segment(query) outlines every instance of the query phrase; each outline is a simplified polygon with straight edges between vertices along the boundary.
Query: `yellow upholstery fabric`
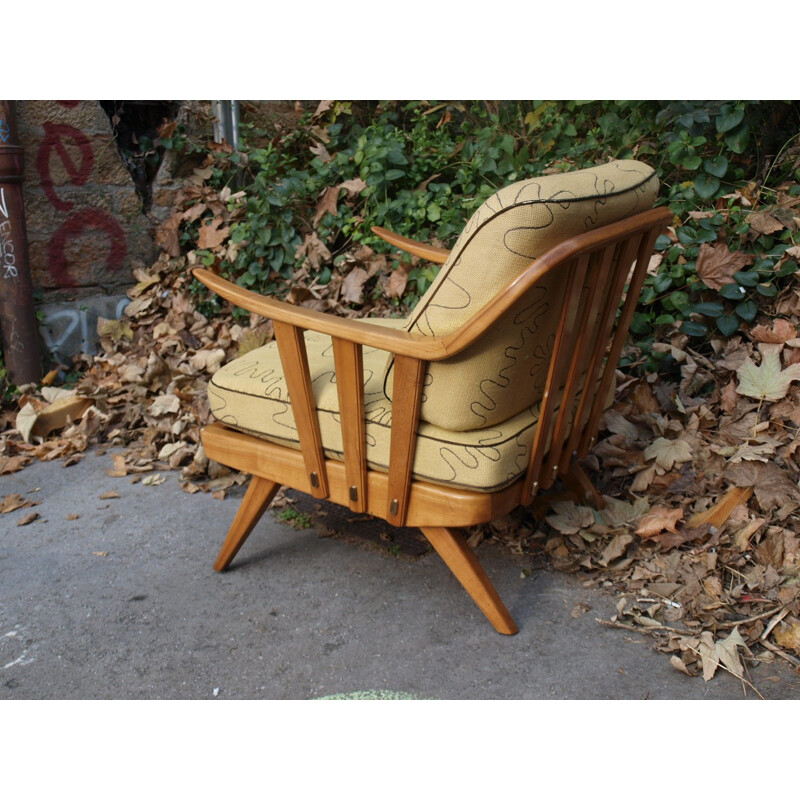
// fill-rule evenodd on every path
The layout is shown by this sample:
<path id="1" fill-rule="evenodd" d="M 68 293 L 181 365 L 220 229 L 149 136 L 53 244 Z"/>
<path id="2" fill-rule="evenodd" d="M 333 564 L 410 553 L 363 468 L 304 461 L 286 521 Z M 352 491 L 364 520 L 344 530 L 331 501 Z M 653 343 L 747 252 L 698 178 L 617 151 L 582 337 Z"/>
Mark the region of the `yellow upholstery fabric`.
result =
<path id="1" fill-rule="evenodd" d="M 413 473 L 419 479 L 481 491 L 493 491 L 512 482 L 526 469 L 537 418 L 536 409 L 526 409 L 501 425 L 471 432 L 452 432 L 422 421 L 419 430 Z M 233 361 L 216 372 L 210 382 L 208 396 L 213 417 L 228 425 L 290 447 L 299 448 L 299 441 L 276 346 L 274 341 Z M 305 338 L 324 450 L 328 457 L 341 460 L 343 452 L 332 347 L 329 336 L 306 331 Z M 382 383 L 386 357 L 385 351 L 363 347 L 364 366 L 367 455 L 370 468 L 388 470 L 392 408 L 383 391 Z M 403 327 L 407 320 L 374 320 L 370 323 Z"/>
<path id="2" fill-rule="evenodd" d="M 652 168 L 638 161 L 624 160 L 589 169 L 525 180 L 503 188 L 485 201 L 468 222 L 437 277 L 408 320 L 407 329 L 425 336 L 444 336 L 458 329 L 542 254 L 565 239 L 651 208 L 658 190 L 658 180 Z M 492 428 L 533 406 L 541 399 L 564 288 L 562 275 L 550 275 L 502 318 L 486 336 L 456 357 L 429 365 L 425 378 L 421 418 L 444 430 L 465 431 Z M 390 356 L 385 365 L 384 390 L 388 399 L 392 397 L 393 360 Z"/>

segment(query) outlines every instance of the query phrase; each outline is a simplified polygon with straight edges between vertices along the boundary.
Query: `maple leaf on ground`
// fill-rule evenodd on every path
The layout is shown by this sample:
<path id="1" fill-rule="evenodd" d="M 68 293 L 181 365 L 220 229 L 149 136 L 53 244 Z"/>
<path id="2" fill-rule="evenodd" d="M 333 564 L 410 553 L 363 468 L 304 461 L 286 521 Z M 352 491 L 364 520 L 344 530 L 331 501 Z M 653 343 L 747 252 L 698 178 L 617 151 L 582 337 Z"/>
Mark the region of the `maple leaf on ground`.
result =
<path id="1" fill-rule="evenodd" d="M 714 245 L 702 244 L 699 251 L 696 266 L 698 277 L 710 288 L 718 290 L 724 285 L 735 283 L 733 275 L 752 263 L 755 257 L 741 252 L 731 252 L 725 244 L 718 244 Z"/>
<path id="2" fill-rule="evenodd" d="M 571 501 L 554 502 L 552 507 L 555 513 L 547 516 L 546 520 L 553 528 L 566 535 L 577 534 L 583 529 L 590 527 L 595 521 L 593 512 L 587 506 L 580 506 Z"/>
<path id="3" fill-rule="evenodd" d="M 780 357 L 777 349 L 766 349 L 762 354 L 761 364 L 757 365 L 748 357 L 737 371 L 739 382 L 737 389 L 738 393 L 752 398 L 766 400 L 772 402 L 781 400 L 786 396 L 791 382 L 800 380 L 800 364 L 793 364 L 785 369 L 781 369 Z"/>
<path id="4" fill-rule="evenodd" d="M 646 514 L 640 519 L 636 534 L 642 538 L 648 538 L 656 536 L 665 530 L 669 531 L 673 533 L 678 533 L 676 528 L 677 522 L 683 518 L 684 512 L 682 508 L 672 509 L 662 506 L 654 506 L 649 513 Z"/>
<path id="5" fill-rule="evenodd" d="M 723 474 L 726 480 L 735 486 L 742 487 L 753 487 L 760 508 L 766 512 L 792 504 L 800 502 L 800 490 L 786 471 L 774 463 L 764 463 L 760 461 L 743 461 L 739 463 L 726 466 Z"/>
<path id="6" fill-rule="evenodd" d="M 671 470 L 674 464 L 686 462 L 692 460 L 692 452 L 690 444 L 682 439 L 670 440 L 663 437 L 658 437 L 653 443 L 646 448 L 644 452 L 646 460 L 655 459 L 656 464 L 667 471 Z"/>
<path id="7" fill-rule="evenodd" d="M 766 325 L 759 325 L 754 327 L 751 332 L 752 338 L 760 342 L 782 344 L 797 337 L 797 327 L 785 319 L 775 319 L 771 327 Z"/>

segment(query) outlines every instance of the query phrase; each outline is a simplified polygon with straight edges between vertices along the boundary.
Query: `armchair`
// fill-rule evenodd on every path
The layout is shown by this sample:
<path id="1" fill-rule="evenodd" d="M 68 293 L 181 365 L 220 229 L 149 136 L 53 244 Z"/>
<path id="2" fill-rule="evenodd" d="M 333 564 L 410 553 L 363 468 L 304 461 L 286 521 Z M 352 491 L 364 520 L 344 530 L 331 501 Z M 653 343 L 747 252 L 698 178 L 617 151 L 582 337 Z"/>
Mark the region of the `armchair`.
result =
<path id="1" fill-rule="evenodd" d="M 521 181 L 499 190 L 475 212 L 450 252 L 378 229 L 374 231 L 401 249 L 443 264 L 436 279 L 407 320 L 346 320 L 257 295 L 200 268 L 193 274 L 220 297 L 272 320 L 276 340 L 233 361 L 216 372 L 208 388 L 214 421 L 201 436 L 208 457 L 253 476 L 214 566 L 226 570 L 282 484 L 386 521 L 395 526 L 418 526 L 498 632 L 516 634 L 517 625 L 457 528 L 489 521 L 527 503 L 561 477 L 580 496 L 598 504 L 603 502 L 576 461 L 593 447 L 601 414 L 613 393 L 616 368 L 657 236 L 672 218 L 667 209 L 651 209 L 659 185 L 653 169 L 630 159 L 589 169 Z"/>

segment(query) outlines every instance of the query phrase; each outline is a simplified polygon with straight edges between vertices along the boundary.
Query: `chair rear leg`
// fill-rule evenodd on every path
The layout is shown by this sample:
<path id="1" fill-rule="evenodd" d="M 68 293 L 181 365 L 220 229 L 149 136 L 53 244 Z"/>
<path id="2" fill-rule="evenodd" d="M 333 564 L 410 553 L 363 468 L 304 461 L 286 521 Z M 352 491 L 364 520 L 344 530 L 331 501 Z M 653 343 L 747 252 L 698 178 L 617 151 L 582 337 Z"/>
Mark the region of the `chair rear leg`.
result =
<path id="1" fill-rule="evenodd" d="M 428 527 L 420 529 L 440 556 L 474 601 L 499 633 L 510 635 L 517 633 L 518 629 L 513 619 L 501 600 L 499 595 L 464 538 L 457 530 L 443 527 Z"/>
<path id="2" fill-rule="evenodd" d="M 574 459 L 570 464 L 568 471 L 562 477 L 562 479 L 570 491 L 578 497 L 580 503 L 587 503 L 597 510 L 602 510 L 606 507 L 604 500 L 583 469 Z"/>
<path id="3" fill-rule="evenodd" d="M 214 565 L 215 571 L 223 571 L 228 567 L 240 548 L 247 538 L 280 488 L 280 484 L 254 475 L 239 508 Z"/>

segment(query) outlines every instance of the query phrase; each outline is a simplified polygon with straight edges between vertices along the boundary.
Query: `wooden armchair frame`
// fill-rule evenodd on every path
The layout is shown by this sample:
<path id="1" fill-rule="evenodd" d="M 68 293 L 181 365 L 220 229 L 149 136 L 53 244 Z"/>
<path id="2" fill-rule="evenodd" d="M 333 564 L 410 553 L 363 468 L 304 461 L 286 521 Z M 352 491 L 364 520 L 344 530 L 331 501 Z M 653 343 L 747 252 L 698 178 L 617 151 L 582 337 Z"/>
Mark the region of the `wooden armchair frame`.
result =
<path id="1" fill-rule="evenodd" d="M 272 299 L 241 288 L 204 269 L 194 269 L 194 275 L 216 294 L 245 309 L 271 319 L 298 433 L 300 450 L 281 446 L 215 422 L 203 429 L 202 439 L 208 458 L 254 476 L 213 567 L 219 571 L 227 568 L 282 484 L 397 525 L 418 527 L 500 634 L 517 633 L 516 625 L 491 582 L 457 528 L 488 522 L 532 501 L 539 490 L 550 488 L 560 475 L 577 495 L 597 505 L 603 502 L 575 460 L 585 456 L 594 444 L 604 403 L 613 387 L 615 370 L 639 296 L 656 239 L 672 218 L 668 209 L 654 209 L 564 241 L 539 258 L 459 329 L 445 337 L 428 337 L 328 315 Z M 566 270 L 566 288 L 527 470 L 512 484 L 494 493 L 471 491 L 417 480 L 412 474 L 423 381 L 428 362 L 445 360 L 468 347 L 552 270 Z M 388 472 L 368 467 L 365 436 L 362 348 L 365 344 L 394 354 L 394 390 Z M 343 461 L 326 458 L 323 448 L 303 333 L 306 329 L 329 335 L 332 339 L 344 452 Z M 375 228 L 376 232 L 399 248 L 442 264 L 449 252 Z M 598 387 L 592 393 L 580 387 Z"/>

